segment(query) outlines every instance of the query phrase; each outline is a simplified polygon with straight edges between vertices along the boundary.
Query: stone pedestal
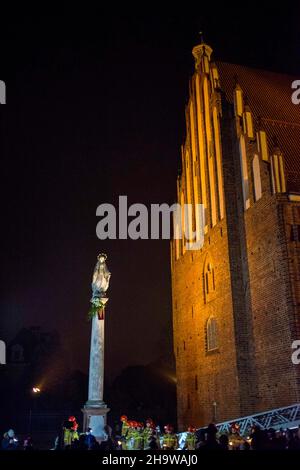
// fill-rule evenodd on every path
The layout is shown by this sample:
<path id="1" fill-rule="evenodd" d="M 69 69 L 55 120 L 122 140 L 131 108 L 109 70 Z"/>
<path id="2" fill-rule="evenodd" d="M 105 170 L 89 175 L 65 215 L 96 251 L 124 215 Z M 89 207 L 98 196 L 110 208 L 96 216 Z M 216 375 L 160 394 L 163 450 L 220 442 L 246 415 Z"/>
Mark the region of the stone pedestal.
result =
<path id="1" fill-rule="evenodd" d="M 102 406 L 97 407 L 89 406 L 87 402 L 82 410 L 83 414 L 83 430 L 85 433 L 87 429 L 90 428 L 92 429 L 92 432 L 99 443 L 106 438 L 106 436 L 103 431 L 106 424 L 106 418 L 107 414 L 110 410 L 104 402 Z"/>

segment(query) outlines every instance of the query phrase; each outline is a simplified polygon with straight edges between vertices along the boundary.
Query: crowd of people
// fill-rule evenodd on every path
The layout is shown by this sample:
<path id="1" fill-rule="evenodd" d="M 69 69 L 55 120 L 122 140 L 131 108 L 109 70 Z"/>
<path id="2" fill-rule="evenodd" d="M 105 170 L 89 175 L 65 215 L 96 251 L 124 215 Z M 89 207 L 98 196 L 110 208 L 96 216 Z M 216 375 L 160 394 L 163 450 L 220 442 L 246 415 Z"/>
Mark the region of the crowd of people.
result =
<path id="1" fill-rule="evenodd" d="M 52 450 L 100 450 L 104 451 L 123 450 L 129 451 L 136 450 L 210 450 L 214 451 L 221 450 L 225 451 L 232 450 L 300 450 L 300 426 L 296 429 L 279 430 L 271 429 L 266 430 L 254 425 L 249 431 L 249 435 L 245 436 L 241 435 L 239 425 L 233 422 L 228 433 L 220 433 L 214 424 L 209 424 L 208 428 L 203 428 L 197 431 L 194 426 L 189 426 L 187 432 L 175 433 L 173 426 L 169 424 L 165 425 L 163 430 L 150 418 L 144 423 L 129 419 L 123 414 L 120 419 L 121 425 L 113 431 L 110 426 L 104 426 L 104 437 L 101 442 L 96 439 L 91 428 L 79 434 L 77 419 L 72 415 L 63 423 L 61 431 L 57 436 Z M 28 451 L 35 449 L 31 437 L 27 437 L 20 442 L 16 436 L 14 430 L 10 429 L 4 434 L 1 444 L 1 450 L 5 451 L 22 449 Z"/>
<path id="2" fill-rule="evenodd" d="M 179 445 L 178 437 L 174 430 L 173 426 L 169 424 L 164 427 L 164 433 L 161 433 L 159 426 L 156 426 L 154 422 L 151 418 L 147 418 L 145 425 L 141 422 L 133 420 L 128 420 L 127 416 L 123 415 L 120 419 L 122 423 L 121 434 L 119 442 L 123 450 L 156 450 L 161 448 L 166 449 L 177 449 Z M 193 435 L 197 431 L 193 428 Z"/>
<path id="3" fill-rule="evenodd" d="M 211 424 L 205 429 L 198 431 L 198 438 L 196 444 L 196 449 L 203 450 L 238 450 L 247 451 L 252 450 L 256 451 L 271 450 L 300 450 L 300 426 L 296 429 L 282 429 L 276 430 L 272 428 L 268 429 L 263 429 L 258 425 L 254 425 L 249 431 L 248 435 L 241 435 L 239 425 L 233 422 L 228 433 L 220 433 L 215 425 Z"/>
<path id="4" fill-rule="evenodd" d="M 152 419 L 147 419 L 145 428 L 141 422 L 128 421 L 126 416 L 122 416 L 122 448 L 125 450 L 145 450 L 149 449 L 176 450 L 241 450 L 245 451 L 250 450 L 300 450 L 300 425 L 298 429 L 277 430 L 273 429 L 263 430 L 257 425 L 249 429 L 249 434 L 245 436 L 241 436 L 239 424 L 233 422 L 228 433 L 220 433 L 217 427 L 212 422 L 207 428 L 203 428 L 197 431 L 194 426 L 189 426 L 187 432 L 176 434 L 172 425 L 168 425 L 164 426 L 164 433 L 161 432 L 159 426 L 156 427 Z"/>

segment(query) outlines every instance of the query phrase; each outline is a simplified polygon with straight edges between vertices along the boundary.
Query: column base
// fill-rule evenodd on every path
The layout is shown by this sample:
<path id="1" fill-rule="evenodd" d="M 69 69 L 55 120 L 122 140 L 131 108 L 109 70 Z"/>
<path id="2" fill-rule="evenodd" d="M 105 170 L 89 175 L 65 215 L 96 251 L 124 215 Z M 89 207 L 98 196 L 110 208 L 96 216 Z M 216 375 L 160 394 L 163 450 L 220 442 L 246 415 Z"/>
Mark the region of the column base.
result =
<path id="1" fill-rule="evenodd" d="M 106 439 L 106 434 L 104 431 L 104 427 L 106 423 L 107 414 L 110 410 L 104 402 L 98 401 L 87 401 L 82 410 L 83 414 L 83 431 L 86 432 L 87 428 L 91 428 L 93 434 L 98 442 L 101 442 Z"/>
<path id="2" fill-rule="evenodd" d="M 107 406 L 104 401 L 96 400 L 89 400 L 85 403 L 84 408 L 107 408 Z"/>

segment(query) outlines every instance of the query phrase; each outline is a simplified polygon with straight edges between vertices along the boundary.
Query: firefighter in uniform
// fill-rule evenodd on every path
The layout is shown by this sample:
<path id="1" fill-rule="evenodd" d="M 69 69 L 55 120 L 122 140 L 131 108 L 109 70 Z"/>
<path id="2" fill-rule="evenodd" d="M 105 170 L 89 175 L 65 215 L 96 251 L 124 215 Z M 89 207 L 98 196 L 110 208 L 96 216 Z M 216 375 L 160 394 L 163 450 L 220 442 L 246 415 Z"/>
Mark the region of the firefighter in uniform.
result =
<path id="1" fill-rule="evenodd" d="M 143 423 L 139 422 L 136 422 L 136 426 L 133 435 L 133 450 L 143 450 L 144 446 L 144 437 L 143 432 L 144 430 Z"/>
<path id="2" fill-rule="evenodd" d="M 229 449 L 232 450 L 240 450 L 245 441 L 244 440 L 241 436 L 240 433 L 240 426 L 236 423 L 232 423 L 230 428 L 230 432 L 228 437 L 229 439 Z"/>
<path id="3" fill-rule="evenodd" d="M 149 445 L 151 440 L 155 434 L 155 426 L 154 421 L 150 418 L 149 417 L 146 421 L 146 426 L 143 432 L 144 442 L 144 449 L 150 449 Z"/>
<path id="4" fill-rule="evenodd" d="M 174 432 L 174 427 L 169 424 L 164 427 L 165 432 L 162 439 L 162 448 L 165 450 L 176 450 L 178 447 L 178 438 L 176 434 Z"/>
<path id="5" fill-rule="evenodd" d="M 74 416 L 70 416 L 65 424 L 63 428 L 63 435 L 64 447 L 71 447 L 74 441 L 79 439 L 78 430 L 77 432 L 78 426 L 78 424 L 75 417 Z"/>
<path id="6" fill-rule="evenodd" d="M 184 445 L 184 449 L 189 450 L 195 450 L 196 448 L 196 428 L 193 426 L 189 426 L 188 428 L 188 432 L 187 432 Z"/>
<path id="7" fill-rule="evenodd" d="M 126 437 L 129 429 L 129 425 L 127 416 L 126 415 L 122 415 L 120 418 L 120 420 L 122 423 L 121 434 L 122 450 L 126 450 Z"/>
<path id="8" fill-rule="evenodd" d="M 136 431 L 137 423 L 136 421 L 128 421 L 128 425 L 129 427 L 125 437 L 126 441 L 126 450 L 134 450 L 134 443 Z"/>

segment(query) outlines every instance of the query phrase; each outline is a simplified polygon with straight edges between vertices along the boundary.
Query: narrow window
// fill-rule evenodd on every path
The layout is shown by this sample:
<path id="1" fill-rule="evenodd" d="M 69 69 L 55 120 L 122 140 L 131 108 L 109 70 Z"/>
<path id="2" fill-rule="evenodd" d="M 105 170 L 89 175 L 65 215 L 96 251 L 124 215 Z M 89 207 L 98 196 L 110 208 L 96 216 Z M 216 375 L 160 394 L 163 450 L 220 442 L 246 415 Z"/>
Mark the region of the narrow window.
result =
<path id="1" fill-rule="evenodd" d="M 206 292 L 208 295 L 209 291 L 209 276 L 207 271 L 205 275 L 206 288 Z"/>
<path id="2" fill-rule="evenodd" d="M 214 317 L 210 317 L 207 322 L 206 327 L 206 335 L 207 351 L 211 351 L 218 348 L 217 327 L 217 323 L 215 318 Z"/>

